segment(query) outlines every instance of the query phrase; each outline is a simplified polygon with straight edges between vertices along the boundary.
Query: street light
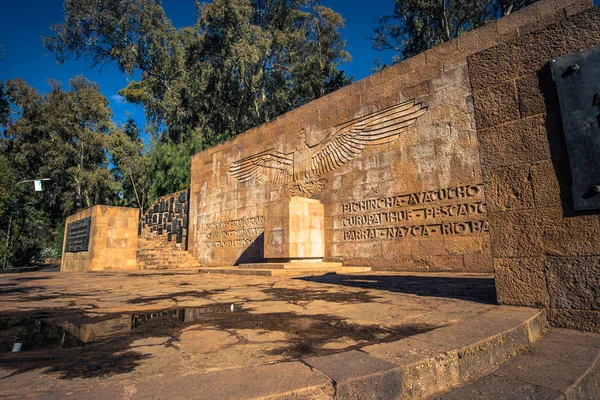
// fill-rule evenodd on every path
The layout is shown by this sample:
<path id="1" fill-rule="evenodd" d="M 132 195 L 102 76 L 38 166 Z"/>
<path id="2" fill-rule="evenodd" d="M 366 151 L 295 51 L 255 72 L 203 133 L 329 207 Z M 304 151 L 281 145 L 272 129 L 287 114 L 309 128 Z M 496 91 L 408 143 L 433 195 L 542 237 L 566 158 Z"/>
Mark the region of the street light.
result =
<path id="1" fill-rule="evenodd" d="M 19 182 L 15 184 L 15 187 L 23 183 L 32 182 L 34 183 L 34 190 L 37 192 L 42 191 L 42 181 L 49 181 L 51 178 L 42 178 L 40 179 L 28 180 L 24 180 Z M 10 213 L 8 226 L 7 233 L 6 247 L 7 251 L 10 243 L 10 237 L 12 221 L 13 213 L 14 209 L 11 209 L 11 213 Z M 5 254 L 3 262 L 3 270 L 5 270 L 7 262 L 7 254 Z"/>

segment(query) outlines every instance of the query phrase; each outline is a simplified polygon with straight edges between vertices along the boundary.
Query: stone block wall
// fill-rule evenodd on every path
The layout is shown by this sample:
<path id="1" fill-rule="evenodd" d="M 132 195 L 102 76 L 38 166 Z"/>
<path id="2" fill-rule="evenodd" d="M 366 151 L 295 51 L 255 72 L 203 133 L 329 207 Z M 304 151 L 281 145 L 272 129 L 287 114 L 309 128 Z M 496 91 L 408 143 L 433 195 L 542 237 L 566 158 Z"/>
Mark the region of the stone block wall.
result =
<path id="1" fill-rule="evenodd" d="M 316 149 L 329 137 L 348 124 L 406 102 L 422 105 L 427 110 L 394 139 L 364 148 L 357 157 L 317 176 L 323 188 L 311 196 L 324 204 L 325 244 L 325 261 L 341 261 L 346 265 L 362 265 L 381 270 L 493 272 L 487 207 L 502 207 L 493 195 L 486 205 L 479 151 L 503 154 L 517 163 L 528 161 L 543 146 L 534 135 L 542 135 L 546 122 L 539 112 L 539 98 L 527 91 L 538 83 L 534 70 L 520 71 L 518 83 L 506 75 L 519 61 L 536 63 L 559 44 L 550 40 L 540 52 L 536 43 L 526 43 L 514 57 L 508 52 L 489 59 L 481 57 L 479 69 L 494 68 L 494 73 L 471 73 L 467 58 L 483 51 L 506 43 L 592 6 L 591 0 L 542 0 L 509 16 L 468 33 L 303 106 L 194 156 L 192 162 L 190 197 L 190 226 L 189 249 L 202 264 L 217 266 L 264 260 L 263 248 L 264 210 L 267 204 L 291 196 L 277 179 L 256 179 L 241 181 L 230 172 L 233 164 L 267 152 L 291 160 L 298 145 L 299 132 L 305 131 L 307 146 Z M 520 128 L 492 130 L 503 124 L 520 119 L 522 115 L 530 115 L 519 122 L 528 126 L 530 134 L 522 136 L 519 151 L 489 142 L 479 145 L 477 131 L 489 129 L 489 134 L 512 138 L 520 135 Z M 520 185 L 523 171 L 499 168 L 506 165 L 482 155 L 486 173 L 492 168 L 505 179 L 511 178 Z M 318 165 L 296 161 L 293 168 L 319 171 Z M 250 169 L 263 162 L 272 163 L 273 159 L 260 158 Z M 474 104 L 472 87 L 482 93 Z M 549 165 L 539 164 L 539 177 Z M 535 200 L 515 197 L 514 203 Z"/>
<path id="2" fill-rule="evenodd" d="M 576 212 L 573 207 L 570 171 L 556 90 L 549 68 L 549 59 L 600 44 L 600 8 L 591 8 L 591 1 L 571 4 L 553 18 L 548 18 L 546 26 L 532 23 L 519 32 L 518 37 L 472 55 L 468 59 L 469 73 L 474 99 L 477 130 L 485 189 L 498 300 L 502 304 L 548 307 L 550 321 L 560 326 L 600 332 L 600 226 L 597 212 Z M 537 3 L 541 9 L 552 5 L 551 0 Z"/>
<path id="3" fill-rule="evenodd" d="M 111 270 L 130 270 L 137 269 L 136 258 L 138 235 L 138 220 L 139 210 L 135 208 L 104 206 L 95 206 L 67 217 L 65 224 L 65 232 L 60 272 L 77 272 Z M 67 229 L 68 224 L 87 217 L 91 217 L 88 251 L 76 252 L 65 252 Z"/>

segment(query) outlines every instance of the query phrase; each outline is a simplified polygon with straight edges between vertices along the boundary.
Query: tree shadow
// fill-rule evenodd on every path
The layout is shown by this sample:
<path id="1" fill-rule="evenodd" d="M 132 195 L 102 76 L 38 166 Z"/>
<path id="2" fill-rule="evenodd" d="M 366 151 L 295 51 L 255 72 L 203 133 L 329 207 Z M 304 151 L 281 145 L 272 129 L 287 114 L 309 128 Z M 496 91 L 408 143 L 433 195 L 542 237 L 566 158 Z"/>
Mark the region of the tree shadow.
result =
<path id="1" fill-rule="evenodd" d="M 429 324 L 408 324 L 385 327 L 376 324 L 362 325 L 347 322 L 344 318 L 327 314 L 305 315 L 289 312 L 258 313 L 255 309 L 236 304 L 233 312 L 230 303 L 214 303 L 203 307 L 177 308 L 107 315 L 98 318 L 87 316 L 84 312 L 65 309 L 40 310 L 33 312 L 17 312 L 0 314 L 0 368 L 11 372 L 0 380 L 35 370 L 41 374 L 56 374 L 59 379 L 69 379 L 104 377 L 132 372 L 145 360 L 153 356 L 131 349 L 134 342 L 144 338 L 168 336 L 172 338 L 154 346 L 167 347 L 180 340 L 180 335 L 184 328 L 197 325 L 199 330 L 208 327 L 229 332 L 247 330 L 278 332 L 285 332 L 288 338 L 278 347 L 265 350 L 265 354 L 282 356 L 287 361 L 311 356 L 332 354 L 359 348 L 373 344 L 391 342 L 441 327 Z M 23 352 L 5 352 L 17 341 L 23 342 Z M 331 341 L 342 345 L 332 348 L 326 346 Z M 96 330 L 95 336 L 88 336 L 92 330 Z M 96 341 L 88 341 L 91 337 Z"/>
<path id="2" fill-rule="evenodd" d="M 268 288 L 261 291 L 269 296 L 268 301 L 285 301 L 289 303 L 296 304 L 303 302 L 321 301 L 337 303 L 348 303 L 352 304 L 363 303 L 369 303 L 374 302 L 377 297 L 365 291 L 359 291 L 344 292 L 337 290 L 314 290 L 282 288 Z"/>
<path id="3" fill-rule="evenodd" d="M 134 298 L 126 301 L 126 303 L 131 304 L 138 304 L 151 303 L 156 301 L 169 300 L 173 300 L 177 297 L 190 297 L 203 298 L 225 292 L 228 289 L 216 289 L 212 290 L 196 290 L 179 292 L 163 294 L 154 296 L 149 296 Z"/>
<path id="4" fill-rule="evenodd" d="M 330 275 L 296 278 L 302 280 L 313 282 L 347 286 L 366 289 L 382 290 L 397 293 L 412 294 L 418 296 L 452 298 L 486 304 L 497 304 L 496 296 L 495 283 L 493 278 L 432 276 L 392 275 Z"/>

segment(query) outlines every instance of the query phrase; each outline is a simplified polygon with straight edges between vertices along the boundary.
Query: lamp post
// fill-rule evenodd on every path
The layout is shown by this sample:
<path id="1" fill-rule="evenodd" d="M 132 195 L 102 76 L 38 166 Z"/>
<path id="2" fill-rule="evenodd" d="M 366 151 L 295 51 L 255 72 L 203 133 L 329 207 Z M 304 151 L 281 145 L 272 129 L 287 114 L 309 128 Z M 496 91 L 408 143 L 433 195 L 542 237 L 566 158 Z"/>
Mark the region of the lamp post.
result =
<path id="1" fill-rule="evenodd" d="M 21 184 L 29 182 L 34 182 L 34 191 L 42 191 L 42 181 L 49 181 L 51 178 L 43 178 L 39 179 L 29 180 L 24 180 L 19 182 L 15 184 L 15 187 Z M 8 225 L 7 234 L 6 246 L 7 252 L 10 242 L 10 238 L 12 221 L 14 209 L 15 208 L 11 207 L 11 211 L 9 217 L 9 221 Z M 3 270 L 7 269 L 6 268 L 7 262 L 7 254 L 5 254 L 3 262 Z"/>

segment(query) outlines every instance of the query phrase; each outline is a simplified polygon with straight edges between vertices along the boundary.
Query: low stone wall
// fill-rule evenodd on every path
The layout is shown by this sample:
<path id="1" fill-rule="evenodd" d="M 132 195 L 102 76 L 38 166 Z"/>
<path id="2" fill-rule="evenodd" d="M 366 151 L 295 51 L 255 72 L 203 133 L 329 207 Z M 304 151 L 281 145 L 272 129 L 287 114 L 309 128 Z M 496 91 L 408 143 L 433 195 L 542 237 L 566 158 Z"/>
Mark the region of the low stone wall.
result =
<path id="1" fill-rule="evenodd" d="M 139 210 L 135 208 L 130 208 L 106 206 L 95 206 L 67 217 L 65 224 L 65 233 L 60 272 L 77 272 L 111 270 L 130 270 L 137 269 L 136 256 L 138 234 L 138 220 Z M 86 251 L 68 251 L 67 244 L 67 236 L 69 232 L 69 224 L 86 219 L 90 217 L 89 228 L 89 238 Z"/>

